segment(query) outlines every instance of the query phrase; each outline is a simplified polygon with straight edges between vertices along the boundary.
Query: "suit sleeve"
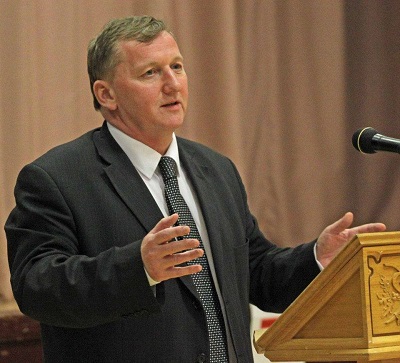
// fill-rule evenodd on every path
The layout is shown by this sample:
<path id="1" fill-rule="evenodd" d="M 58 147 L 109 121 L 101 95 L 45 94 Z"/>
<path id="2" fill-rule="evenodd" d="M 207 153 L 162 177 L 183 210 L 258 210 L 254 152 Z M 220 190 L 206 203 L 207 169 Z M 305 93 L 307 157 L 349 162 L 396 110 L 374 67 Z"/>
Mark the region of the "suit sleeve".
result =
<path id="1" fill-rule="evenodd" d="M 16 301 L 23 313 L 46 324 L 58 326 L 80 328 L 93 326 L 113 321 L 124 316 L 139 314 L 145 314 L 159 310 L 159 306 L 152 292 L 145 274 L 140 252 L 141 240 L 129 241 L 119 247 L 109 248 L 94 256 L 89 256 L 83 253 L 77 225 L 69 206 L 56 183 L 45 170 L 31 163 L 23 169 L 18 178 L 15 190 L 16 206 L 9 216 L 5 227 L 7 238 L 12 287 Z"/>
<path id="2" fill-rule="evenodd" d="M 272 312 L 283 312 L 311 282 L 318 274 L 320 271 L 315 259 L 313 250 L 315 241 L 303 244 L 293 248 L 286 248 L 278 247 L 266 238 L 259 228 L 256 218 L 250 213 L 247 202 L 246 192 L 236 168 L 234 168 L 241 192 L 242 209 L 244 212 L 243 220 L 245 221 L 246 235 L 249 251 L 249 267 L 250 281 L 249 292 L 250 302 L 258 307 L 262 310 Z"/>

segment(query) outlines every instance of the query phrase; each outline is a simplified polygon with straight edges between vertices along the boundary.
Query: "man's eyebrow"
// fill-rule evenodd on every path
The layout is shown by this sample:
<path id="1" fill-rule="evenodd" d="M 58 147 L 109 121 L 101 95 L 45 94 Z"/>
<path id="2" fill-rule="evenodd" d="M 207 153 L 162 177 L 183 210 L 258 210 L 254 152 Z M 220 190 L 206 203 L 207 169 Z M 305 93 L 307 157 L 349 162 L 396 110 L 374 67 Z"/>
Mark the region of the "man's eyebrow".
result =
<path id="1" fill-rule="evenodd" d="M 182 55 L 179 55 L 175 57 L 174 60 L 175 61 L 183 61 L 184 59 Z"/>
<path id="2" fill-rule="evenodd" d="M 155 67 L 159 65 L 160 64 L 156 61 L 151 61 L 149 62 L 145 62 L 141 64 L 137 64 L 137 67 L 141 69 L 151 67 Z M 171 63 L 177 62 L 178 61 L 183 62 L 183 56 L 179 55 L 172 59 Z"/>

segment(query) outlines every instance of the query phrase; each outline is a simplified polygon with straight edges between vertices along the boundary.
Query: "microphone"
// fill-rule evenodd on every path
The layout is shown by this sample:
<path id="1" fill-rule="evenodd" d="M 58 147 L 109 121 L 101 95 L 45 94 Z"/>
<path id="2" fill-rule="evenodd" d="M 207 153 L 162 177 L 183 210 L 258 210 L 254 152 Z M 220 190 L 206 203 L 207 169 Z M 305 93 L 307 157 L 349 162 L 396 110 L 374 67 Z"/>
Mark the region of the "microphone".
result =
<path id="1" fill-rule="evenodd" d="M 369 154 L 376 153 L 376 151 L 385 151 L 389 152 L 400 153 L 400 139 L 396 139 L 379 134 L 376 130 L 371 127 L 367 127 L 365 128 L 359 129 L 353 134 L 352 141 L 353 146 L 360 152 Z"/>

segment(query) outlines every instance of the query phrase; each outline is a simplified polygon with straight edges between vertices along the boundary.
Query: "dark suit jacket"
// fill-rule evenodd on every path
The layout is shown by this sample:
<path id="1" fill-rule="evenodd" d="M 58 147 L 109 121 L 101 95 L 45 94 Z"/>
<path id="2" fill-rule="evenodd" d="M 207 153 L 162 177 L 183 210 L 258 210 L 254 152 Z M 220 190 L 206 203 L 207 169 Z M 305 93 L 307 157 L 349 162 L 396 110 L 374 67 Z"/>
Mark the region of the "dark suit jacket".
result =
<path id="1" fill-rule="evenodd" d="M 173 363 L 202 361 L 207 355 L 208 347 L 204 313 L 188 282 L 190 278 L 173 279 L 157 285 L 155 297 L 145 275 L 140 252 L 141 240 L 162 217 L 162 213 L 135 169 L 107 129 L 104 125 L 71 142 L 53 149 L 24 168 L 19 175 L 15 191 L 16 205 L 6 224 L 12 285 L 16 300 L 22 312 L 41 322 L 45 362 L 169 362 Z M 249 323 L 249 302 L 267 311 L 283 311 L 319 272 L 313 256 L 313 242 L 291 249 L 278 248 L 263 236 L 248 208 L 245 191 L 237 171 L 229 159 L 197 143 L 178 138 L 181 161 L 193 184 L 206 222 L 216 269 L 235 349 L 239 362 L 252 362 Z"/>

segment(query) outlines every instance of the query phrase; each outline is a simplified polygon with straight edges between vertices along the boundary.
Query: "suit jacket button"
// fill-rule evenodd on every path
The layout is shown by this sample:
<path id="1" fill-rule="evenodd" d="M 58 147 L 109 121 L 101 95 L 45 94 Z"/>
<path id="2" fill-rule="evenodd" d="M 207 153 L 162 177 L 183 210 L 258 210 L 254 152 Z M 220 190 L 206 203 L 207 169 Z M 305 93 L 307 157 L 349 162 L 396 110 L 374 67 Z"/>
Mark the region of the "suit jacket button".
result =
<path id="1" fill-rule="evenodd" d="M 196 360 L 196 363 L 202 363 L 206 362 L 206 354 L 204 353 L 200 353 L 202 354 L 199 354 Z"/>
<path id="2" fill-rule="evenodd" d="M 202 308 L 202 306 L 200 302 L 196 300 L 193 300 L 192 302 L 195 309 L 197 310 L 201 310 Z"/>

